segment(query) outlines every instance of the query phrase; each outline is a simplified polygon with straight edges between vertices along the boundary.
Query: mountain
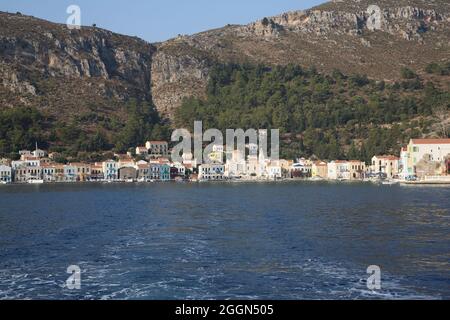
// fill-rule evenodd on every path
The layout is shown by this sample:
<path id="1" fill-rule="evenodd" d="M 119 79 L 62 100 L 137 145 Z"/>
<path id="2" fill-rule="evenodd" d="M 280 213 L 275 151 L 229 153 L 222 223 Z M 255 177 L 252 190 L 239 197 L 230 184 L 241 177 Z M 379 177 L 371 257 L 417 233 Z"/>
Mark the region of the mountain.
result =
<path id="1" fill-rule="evenodd" d="M 270 66 L 296 64 L 306 68 L 314 66 L 320 72 L 328 74 L 338 69 L 345 74 L 365 74 L 371 79 L 393 83 L 400 80 L 402 71 L 406 67 L 418 74 L 425 81 L 431 79 L 444 90 L 449 90 L 448 76 L 435 77 L 424 71 L 430 63 L 445 63 L 449 60 L 450 44 L 450 4 L 443 0 L 404 0 L 396 1 L 374 0 L 337 0 L 303 11 L 295 11 L 272 17 L 267 17 L 247 25 L 231 25 L 189 36 L 185 35 L 160 43 L 151 44 L 135 37 L 121 35 L 96 27 L 84 27 L 80 30 L 69 30 L 65 25 L 57 24 L 21 14 L 0 13 L 0 110 L 24 106 L 35 108 L 47 119 L 46 127 L 71 125 L 88 134 L 101 130 L 112 143 L 114 134 L 124 128 L 130 119 L 129 104 L 132 99 L 155 109 L 163 116 L 172 119 L 185 98 L 193 96 L 205 100 L 212 72 L 220 64 L 259 64 Z M 373 20 L 375 9 L 367 10 L 374 4 L 379 7 L 379 19 Z"/>
<path id="2" fill-rule="evenodd" d="M 330 72 L 336 68 L 347 74 L 358 73 L 380 80 L 395 80 L 400 78 L 401 67 L 408 67 L 421 73 L 428 63 L 449 59 L 450 45 L 450 3 L 444 0 L 375 1 L 371 0 L 347 0 L 330 2 L 308 10 L 291 12 L 268 18 L 243 26 L 232 25 L 191 36 L 182 36 L 157 45 L 153 73 L 153 94 L 155 103 L 162 112 L 170 114 L 177 108 L 182 98 L 193 93 L 199 95 L 203 94 L 207 79 L 209 67 L 217 62 L 258 63 L 273 65 L 294 63 L 304 66 L 314 65 L 321 71 Z M 374 4 L 378 5 L 381 11 L 381 25 L 379 29 L 369 30 L 367 21 L 372 16 L 368 12 L 368 7 Z"/>

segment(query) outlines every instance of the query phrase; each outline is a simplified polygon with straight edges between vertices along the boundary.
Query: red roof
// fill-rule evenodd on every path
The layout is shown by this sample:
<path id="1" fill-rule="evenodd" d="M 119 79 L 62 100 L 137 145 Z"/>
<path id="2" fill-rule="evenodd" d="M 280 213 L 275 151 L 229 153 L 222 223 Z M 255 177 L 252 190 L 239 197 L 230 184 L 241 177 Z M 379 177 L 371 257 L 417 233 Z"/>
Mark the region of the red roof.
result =
<path id="1" fill-rule="evenodd" d="M 426 144 L 450 144 L 450 139 L 412 139 L 412 143 L 417 145 Z"/>
<path id="2" fill-rule="evenodd" d="M 384 160 L 388 160 L 393 161 L 400 160 L 400 158 L 395 156 L 389 155 L 385 156 L 377 156 L 376 158 Z"/>

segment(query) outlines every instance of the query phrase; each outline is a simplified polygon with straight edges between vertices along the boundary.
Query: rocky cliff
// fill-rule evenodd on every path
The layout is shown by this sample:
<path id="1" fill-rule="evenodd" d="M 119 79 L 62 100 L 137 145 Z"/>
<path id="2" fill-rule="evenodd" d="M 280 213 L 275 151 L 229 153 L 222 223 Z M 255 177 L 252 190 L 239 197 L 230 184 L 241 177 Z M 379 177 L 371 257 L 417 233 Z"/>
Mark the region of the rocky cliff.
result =
<path id="1" fill-rule="evenodd" d="M 0 13 L 0 73 L 2 80 L 0 84 L 0 99 L 2 107 L 15 106 L 19 104 L 34 105 L 51 115 L 62 119 L 94 109 L 99 110 L 104 109 L 121 115 L 121 103 L 130 98 L 151 101 L 151 61 L 156 48 L 140 39 L 115 34 L 109 31 L 96 28 L 83 28 L 79 30 L 70 30 L 64 26 L 17 14 Z"/>
<path id="2" fill-rule="evenodd" d="M 121 114 L 120 104 L 131 97 L 152 101 L 161 113 L 170 117 L 185 96 L 204 96 L 210 68 L 215 64 L 224 62 L 278 64 L 296 63 L 305 66 L 315 66 L 320 70 L 328 72 L 337 68 L 346 73 L 365 73 L 374 79 L 393 80 L 399 78 L 401 68 L 407 66 L 421 73 L 428 63 L 448 60 L 450 56 L 450 4 L 443 0 L 403 0 L 397 1 L 375 0 L 335 0 L 309 10 L 292 12 L 273 17 L 268 17 L 244 26 L 232 25 L 190 36 L 181 36 L 162 43 L 152 45 L 136 38 L 118 35 L 98 28 L 86 28 L 70 31 L 64 26 L 20 15 L 0 14 L 0 101 L 3 107 L 19 103 L 34 104 L 58 117 L 90 111 Z"/>
<path id="3" fill-rule="evenodd" d="M 230 25 L 223 28 L 206 32 L 191 36 L 182 36 L 158 46 L 158 54 L 175 66 L 187 59 L 179 52 L 189 52 L 191 73 L 186 76 L 179 74 L 177 81 L 186 85 L 182 88 L 170 90 L 171 82 L 166 80 L 155 82 L 158 90 L 154 92 L 158 108 L 168 114 L 178 106 L 178 101 L 187 94 L 201 94 L 204 90 L 207 79 L 207 66 L 202 57 L 208 57 L 210 61 L 227 62 L 244 62 L 274 64 L 296 63 L 305 66 L 315 66 L 322 71 L 329 72 L 337 68 L 346 73 L 365 73 L 374 79 L 391 80 L 399 79 L 401 67 L 409 67 L 421 73 L 426 65 L 433 61 L 449 60 L 450 56 L 450 4 L 445 1 L 402 0 L 398 1 L 336 0 L 308 10 L 292 12 L 273 17 L 267 17 L 245 26 Z M 193 74 L 201 75 L 194 81 L 190 81 Z"/>

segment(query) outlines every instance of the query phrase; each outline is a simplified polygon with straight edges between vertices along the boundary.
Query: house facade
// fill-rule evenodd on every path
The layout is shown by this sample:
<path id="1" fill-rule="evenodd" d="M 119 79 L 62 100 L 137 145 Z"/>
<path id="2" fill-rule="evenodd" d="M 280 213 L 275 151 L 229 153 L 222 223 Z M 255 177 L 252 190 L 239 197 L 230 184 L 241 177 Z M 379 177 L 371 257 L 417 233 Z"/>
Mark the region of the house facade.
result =
<path id="1" fill-rule="evenodd" d="M 148 151 L 148 155 L 152 158 L 156 159 L 157 158 L 164 157 L 168 157 L 169 155 L 169 147 L 168 142 L 162 141 L 147 141 L 145 147 L 146 147 Z"/>
<path id="2" fill-rule="evenodd" d="M 400 167 L 401 159 L 394 156 L 389 155 L 387 156 L 374 156 L 372 159 L 372 164 L 370 168 L 371 173 L 379 175 L 380 174 L 386 175 L 386 177 L 391 179 L 400 174 Z"/>
<path id="3" fill-rule="evenodd" d="M 116 181 L 118 178 L 118 164 L 116 161 L 112 160 L 108 160 L 102 163 L 103 169 L 104 179 L 108 181 Z"/>
<path id="4" fill-rule="evenodd" d="M 63 166 L 64 178 L 64 182 L 76 182 L 77 180 L 78 175 L 77 174 L 77 167 L 72 165 L 65 165 Z"/>
<path id="5" fill-rule="evenodd" d="M 349 160 L 347 166 L 348 172 L 347 179 L 352 180 L 360 180 L 365 178 L 366 176 L 366 163 L 358 160 Z"/>
<path id="6" fill-rule="evenodd" d="M 199 166 L 199 180 L 204 181 L 221 181 L 225 179 L 225 165 L 221 164 L 204 164 Z"/>
<path id="7" fill-rule="evenodd" d="M 0 182 L 5 183 L 11 183 L 12 181 L 12 168 L 9 166 L 4 165 L 0 165 Z"/>
<path id="8" fill-rule="evenodd" d="M 71 163 L 71 166 L 75 167 L 76 171 L 76 180 L 81 182 L 90 181 L 91 177 L 91 166 L 90 164 L 82 163 Z"/>
<path id="9" fill-rule="evenodd" d="M 132 166 L 125 166 L 127 167 L 123 167 L 119 168 L 118 172 L 119 176 L 119 180 L 123 181 L 132 180 L 136 180 L 138 176 L 138 171 L 136 167 Z"/>
<path id="10" fill-rule="evenodd" d="M 135 153 L 137 153 L 135 154 L 143 157 L 147 157 L 149 154 L 149 150 L 144 146 L 139 146 L 141 147 L 136 147 Z"/>
<path id="11" fill-rule="evenodd" d="M 404 175 L 423 177 L 429 175 L 434 175 L 445 174 L 445 164 L 450 154 L 450 139 L 412 139 L 408 145 L 405 152 L 402 156 L 405 167 L 403 170 Z M 431 170 L 432 166 L 437 168 L 435 170 Z"/>
<path id="12" fill-rule="evenodd" d="M 350 180 L 350 173 L 347 161 L 338 160 L 336 161 L 329 162 L 327 167 L 328 171 L 327 175 L 329 180 Z"/>
<path id="13" fill-rule="evenodd" d="M 320 161 L 314 161 L 312 167 L 312 172 L 311 174 L 313 178 L 317 178 L 326 179 L 328 178 L 328 165 L 326 162 Z"/>

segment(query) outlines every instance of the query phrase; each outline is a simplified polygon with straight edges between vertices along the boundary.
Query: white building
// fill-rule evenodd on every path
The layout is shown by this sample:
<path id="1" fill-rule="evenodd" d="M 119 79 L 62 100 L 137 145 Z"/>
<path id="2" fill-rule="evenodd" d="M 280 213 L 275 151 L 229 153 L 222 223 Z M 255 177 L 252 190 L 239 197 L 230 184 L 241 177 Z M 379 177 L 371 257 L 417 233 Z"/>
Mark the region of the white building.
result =
<path id="1" fill-rule="evenodd" d="M 231 159 L 227 160 L 225 168 L 225 175 L 229 178 L 233 179 L 234 178 L 238 178 L 242 177 L 246 175 L 246 168 L 247 168 L 245 159 L 245 155 L 244 155 L 238 150 L 234 150 L 231 155 Z"/>
<path id="2" fill-rule="evenodd" d="M 109 181 L 113 181 L 118 180 L 118 171 L 119 165 L 116 161 L 112 160 L 109 160 L 102 163 L 103 171 L 104 175 L 104 179 Z"/>
<path id="3" fill-rule="evenodd" d="M 148 156 L 149 152 L 149 150 L 145 147 L 136 147 L 136 155 L 144 156 L 144 157 Z"/>
<path id="4" fill-rule="evenodd" d="M 69 165 L 64 165 L 64 181 L 67 182 L 76 182 L 77 180 L 77 169 L 75 166 Z"/>
<path id="5" fill-rule="evenodd" d="M 339 160 L 335 161 L 329 162 L 327 167 L 328 171 L 328 179 L 333 180 L 350 180 L 350 174 L 349 165 L 347 161 L 344 161 Z"/>
<path id="6" fill-rule="evenodd" d="M 204 181 L 220 181 L 225 179 L 225 165 L 221 164 L 204 164 L 199 166 L 199 180 Z"/>
<path id="7" fill-rule="evenodd" d="M 445 166 L 446 158 L 450 156 L 450 139 L 412 139 L 409 144 L 406 151 L 404 151 L 403 158 L 404 158 L 402 162 L 406 162 L 406 169 L 403 170 L 405 175 L 407 173 L 408 176 L 413 176 L 417 174 L 417 165 L 423 160 L 428 160 L 437 163 L 442 164 L 443 168 Z"/>
<path id="8" fill-rule="evenodd" d="M 36 149 L 36 150 L 32 152 L 33 156 L 37 158 L 42 158 L 46 156 L 46 152 L 44 150 Z"/>
<path id="9" fill-rule="evenodd" d="M 282 168 L 279 162 L 280 161 L 272 161 L 274 162 L 269 162 L 266 167 L 267 177 L 270 179 L 278 179 L 282 178 Z"/>
<path id="10" fill-rule="evenodd" d="M 12 181 L 12 168 L 8 166 L 2 165 L 0 165 L 0 183 L 11 183 Z"/>
<path id="11" fill-rule="evenodd" d="M 390 155 L 386 156 L 374 156 L 372 159 L 372 164 L 370 168 L 372 174 L 384 174 L 388 178 L 393 178 L 400 174 L 400 158 L 393 156 Z"/>

